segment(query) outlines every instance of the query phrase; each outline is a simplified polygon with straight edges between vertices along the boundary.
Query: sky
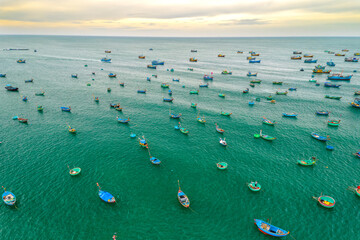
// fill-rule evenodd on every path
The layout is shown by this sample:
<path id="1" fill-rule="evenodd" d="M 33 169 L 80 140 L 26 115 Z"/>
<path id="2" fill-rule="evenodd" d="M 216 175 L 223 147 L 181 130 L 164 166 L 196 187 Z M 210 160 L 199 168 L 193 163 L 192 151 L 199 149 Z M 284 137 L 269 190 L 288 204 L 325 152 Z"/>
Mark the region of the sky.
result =
<path id="1" fill-rule="evenodd" d="M 165 0 L 52 0 L 0 0 L 0 34 L 29 34 L 52 35 L 85 35 L 108 36 L 131 36 L 208 37 L 299 36 L 360 36 L 360 0 Z"/>

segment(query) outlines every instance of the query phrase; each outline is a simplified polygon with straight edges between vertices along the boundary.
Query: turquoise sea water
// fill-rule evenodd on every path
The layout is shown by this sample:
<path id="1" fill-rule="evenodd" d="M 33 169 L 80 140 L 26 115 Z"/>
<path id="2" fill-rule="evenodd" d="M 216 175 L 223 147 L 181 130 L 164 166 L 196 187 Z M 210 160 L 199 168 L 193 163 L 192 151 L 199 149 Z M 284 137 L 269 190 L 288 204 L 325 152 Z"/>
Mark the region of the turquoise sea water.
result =
<path id="1" fill-rule="evenodd" d="M 350 50 L 346 57 L 360 51 L 359 38 L 137 38 L 94 37 L 0 36 L 0 48 L 29 48 L 29 51 L 0 51 L 0 73 L 7 73 L 7 78 L 0 78 L 1 133 L 0 138 L 0 183 L 17 196 L 17 208 L 11 208 L 2 203 L 0 207 L 0 239 L 110 239 L 116 231 L 119 239 L 268 239 L 253 224 L 253 218 L 268 219 L 275 225 L 288 230 L 295 239 L 360 239 L 358 230 L 360 198 L 346 188 L 360 184 L 359 159 L 351 155 L 359 149 L 360 111 L 348 105 L 354 98 L 354 90 L 360 90 L 359 72 L 355 74 L 350 82 L 341 82 L 340 89 L 323 87 L 326 75 L 315 75 L 321 86 L 309 82 L 314 65 L 289 59 L 295 49 L 314 54 L 320 65 L 331 59 L 337 64 L 331 71 L 349 74 L 356 70 L 360 71 L 359 63 L 346 63 L 343 58 L 328 54 L 324 50 L 339 52 L 346 48 Z M 152 155 L 163 161 L 160 166 L 151 165 L 146 149 L 139 147 L 138 140 L 129 138 L 131 132 L 147 137 Z M 332 209 L 324 209 L 312 197 L 322 193 L 334 197 L 337 205 Z M 102 202 L 98 196 L 97 182 L 116 197 L 118 203 L 111 205 Z M 177 179 L 191 201 L 191 209 L 184 209 L 177 200 Z M 182 113 L 181 124 L 191 132 L 187 136 L 174 129 L 178 121 L 169 118 L 169 107 L 173 112 Z M 329 143 L 336 148 L 331 153 L 325 149 L 325 144 L 312 138 L 310 133 L 314 131 L 331 137 Z M 201 88 L 199 95 L 190 95 L 188 91 L 198 89 L 204 75 L 214 71 L 214 81 L 209 81 L 209 89 Z M 319 160 L 315 167 L 300 167 L 295 162 L 315 155 Z M 174 103 L 164 103 L 161 98 L 168 96 L 167 90 L 160 87 L 161 82 L 168 82 L 173 92 Z M 257 72 L 262 83 L 254 88 L 249 87 L 248 71 Z M 215 122 L 224 129 L 228 147 L 224 148 L 219 143 L 220 134 L 215 131 Z M 260 53 L 261 64 L 249 64 L 246 58 L 251 50 Z M 262 186 L 262 191 L 255 193 L 250 191 L 245 183 L 257 180 Z M 165 65 L 155 70 L 147 69 L 146 65 L 157 59 L 165 60 Z M 69 175 L 67 165 L 82 167 L 82 173 L 74 178 Z M 262 129 L 265 134 L 278 138 L 272 142 L 253 138 Z M 342 119 L 339 128 L 330 127 L 326 124 L 328 119 Z M 111 50 L 112 63 L 100 63 L 107 49 Z M 226 171 L 218 171 L 215 164 L 223 160 L 230 165 Z M 262 124 L 262 115 L 279 123 L 274 127 Z M 110 102 L 120 102 L 123 109 L 122 113 L 108 107 Z M 286 96 L 276 96 L 275 91 L 298 87 Z M 282 112 L 298 112 L 298 119 L 282 118 Z M 116 120 L 117 115 L 132 119 L 128 125 L 119 124 Z M 29 124 L 22 124 L 11 119 L 15 115 L 29 119 Z M 7 83 L 20 88 L 18 92 L 8 92 L 4 88 Z M 330 117 L 315 116 L 317 110 L 331 111 Z M 204 126 L 196 121 L 198 112 L 208 120 Z M 344 97 L 340 101 L 323 98 L 326 94 Z M 78 130 L 75 136 L 68 132 L 66 122 Z M 264 97 L 272 94 L 277 104 L 269 104 Z M 71 106 L 72 113 L 60 112 L 60 106 Z M 259 96 L 262 100 L 249 107 L 248 101 Z M 231 117 L 220 116 L 221 110 L 233 113 Z M 226 69 L 233 72 L 232 76 L 219 74 Z M 284 81 L 284 86 L 272 85 L 272 81 Z M 46 91 L 44 97 L 33 95 L 40 90 Z M 198 63 L 189 63 L 189 57 L 199 58 Z M 16 64 L 19 57 L 27 60 L 26 64 Z M 147 89 L 147 94 L 137 94 L 137 89 Z M 198 109 L 190 108 L 191 101 L 198 103 Z M 43 105 L 44 113 L 37 112 L 37 105 Z M 116 79 L 106 76 L 111 72 L 118 74 Z M 217 97 L 220 91 L 226 94 L 226 99 Z M 72 73 L 78 73 L 79 79 L 70 78 Z M 94 102 L 93 95 L 101 98 L 99 103 Z M 250 88 L 250 94 L 241 93 L 245 88 Z M 28 102 L 23 102 L 20 96 L 28 96 Z M 217 58 L 218 53 L 226 54 L 226 58 Z M 145 80 L 157 73 L 158 78 L 152 77 L 151 82 Z M 146 55 L 146 60 L 138 59 L 140 54 Z M 35 83 L 23 83 L 32 77 Z M 180 83 L 172 82 L 172 78 L 180 78 Z M 125 82 L 125 87 L 120 87 L 118 82 Z M 197 49 L 198 53 L 191 53 L 190 49 Z M 236 54 L 241 49 L 245 54 Z M 174 72 L 165 71 L 174 67 Z M 111 93 L 105 91 L 110 86 Z"/>

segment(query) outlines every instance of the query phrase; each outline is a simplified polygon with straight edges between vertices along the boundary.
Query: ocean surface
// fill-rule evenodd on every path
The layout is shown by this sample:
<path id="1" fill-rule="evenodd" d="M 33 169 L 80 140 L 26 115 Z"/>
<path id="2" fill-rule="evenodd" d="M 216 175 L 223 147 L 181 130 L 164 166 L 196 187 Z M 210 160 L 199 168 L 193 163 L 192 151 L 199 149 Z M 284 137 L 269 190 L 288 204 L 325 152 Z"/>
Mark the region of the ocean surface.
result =
<path id="1" fill-rule="evenodd" d="M 291 232 L 287 239 L 359 239 L 360 198 L 346 188 L 360 184 L 360 159 L 352 155 L 360 149 L 360 110 L 350 106 L 355 90 L 360 90 L 360 63 L 344 62 L 344 57 L 336 57 L 323 50 L 338 52 L 348 48 L 347 58 L 360 51 L 360 38 L 144 38 L 45 36 L 0 36 L 0 73 L 7 73 L 6 78 L 0 78 L 0 142 L 0 183 L 17 196 L 16 208 L 0 204 L 0 239 L 111 239 L 115 232 L 118 239 L 271 239 L 259 231 L 254 224 L 254 218 L 262 219 Z M 335 73 L 354 74 L 350 82 L 341 82 L 341 88 L 325 88 L 326 75 L 315 75 L 321 87 L 309 82 L 315 65 L 289 59 L 295 50 L 313 54 L 318 64 L 324 64 L 331 59 L 336 63 L 335 67 L 326 67 Z M 163 161 L 158 167 L 150 163 L 148 151 L 140 146 L 137 138 L 130 138 L 130 132 L 145 136 L 149 144 L 151 155 Z M 336 199 L 336 206 L 332 209 L 322 208 L 312 197 L 323 193 Z M 116 197 L 117 203 L 110 205 L 99 200 L 97 183 Z M 190 209 L 183 208 L 177 200 L 178 180 L 191 202 Z M 175 113 L 182 113 L 181 124 L 190 131 L 187 136 L 174 129 L 179 120 L 169 119 L 169 110 Z M 215 74 L 208 88 L 200 88 L 199 95 L 189 95 L 190 90 L 198 89 L 204 74 Z M 336 147 L 334 151 L 325 150 L 326 144 L 311 138 L 312 131 L 331 138 L 328 144 Z M 306 159 L 315 155 L 319 160 L 313 168 L 296 165 L 298 159 Z M 163 82 L 169 83 L 174 97 L 173 103 L 162 102 L 168 90 L 160 87 Z M 260 53 L 261 64 L 248 64 L 249 50 Z M 220 134 L 215 131 L 215 122 L 224 130 L 228 147 L 219 145 Z M 253 137 L 260 131 L 277 138 L 273 143 Z M 252 181 L 258 181 L 262 187 L 260 192 L 251 192 L 246 184 Z M 146 65 L 158 59 L 166 62 L 156 70 L 147 69 Z M 68 166 L 82 168 L 81 174 L 74 177 L 69 175 Z M 224 160 L 230 165 L 226 171 L 217 170 L 216 163 Z M 274 95 L 277 90 L 285 90 L 291 87 L 297 87 L 286 96 Z M 328 119 L 342 119 L 338 128 L 326 125 Z M 275 127 L 262 124 L 262 116 L 279 123 Z M 283 112 L 295 112 L 299 114 L 297 119 L 281 117 Z M 4 89 L 7 83 L 20 88 L 18 92 L 9 92 Z M 14 116 L 29 118 L 28 125 L 12 120 Z M 116 116 L 130 118 L 130 124 L 117 123 Z M 122 113 L 109 107 L 109 103 L 121 103 Z M 331 111 L 330 117 L 318 116 L 314 113 L 321 110 Z M 249 87 L 249 79 L 262 79 L 254 88 Z M 72 113 L 61 112 L 60 106 L 71 106 Z M 206 117 L 206 125 L 195 121 L 198 115 Z M 343 96 L 341 100 L 325 99 L 325 95 Z M 277 104 L 271 104 L 264 98 L 271 95 L 275 98 Z M 247 71 L 258 72 L 257 78 L 246 77 Z M 28 48 L 28 51 L 2 51 L 10 48 Z M 69 133 L 67 123 L 77 130 L 77 135 Z M 104 63 L 99 60 L 107 56 L 112 59 L 112 63 Z M 220 115 L 221 111 L 232 112 L 231 118 Z M 256 98 L 262 99 L 251 107 L 248 102 Z M 224 69 L 232 71 L 233 75 L 220 75 Z M 283 86 L 273 85 L 272 81 L 284 81 Z M 138 94 L 137 89 L 147 89 L 147 94 Z M 197 63 L 188 62 L 190 57 L 199 58 Z M 15 63 L 20 58 L 26 59 L 26 64 Z M 38 91 L 45 91 L 45 96 L 34 96 Z M 44 107 L 43 114 L 37 111 L 38 104 Z M 197 109 L 190 108 L 191 102 L 199 104 Z M 116 73 L 118 78 L 108 78 L 109 73 Z M 219 92 L 226 93 L 225 99 L 218 96 Z M 219 53 L 226 54 L 226 58 L 217 58 Z M 22 102 L 22 96 L 28 96 L 28 102 Z M 241 92 L 247 88 L 251 89 L 247 95 Z M 33 77 L 34 83 L 23 82 Z M 100 103 L 94 102 L 94 96 L 99 97 Z M 70 77 L 75 73 L 79 74 L 77 79 Z M 172 78 L 180 78 L 180 82 L 173 82 Z M 198 53 L 191 53 L 190 49 L 197 49 Z M 112 54 L 105 54 L 104 50 L 111 50 Z M 125 87 L 120 87 L 119 82 L 125 82 Z M 147 59 L 138 59 L 143 54 Z"/>

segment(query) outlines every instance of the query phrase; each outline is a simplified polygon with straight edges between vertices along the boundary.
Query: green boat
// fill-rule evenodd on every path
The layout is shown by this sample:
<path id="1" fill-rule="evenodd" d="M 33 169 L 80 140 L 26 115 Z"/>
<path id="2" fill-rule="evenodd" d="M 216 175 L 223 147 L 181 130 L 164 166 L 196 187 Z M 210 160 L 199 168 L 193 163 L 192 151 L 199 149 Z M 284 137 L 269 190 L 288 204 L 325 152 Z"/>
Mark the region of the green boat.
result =
<path id="1" fill-rule="evenodd" d="M 263 123 L 268 125 L 275 126 L 276 122 L 275 121 L 271 121 L 267 119 L 264 117 L 263 118 L 263 122 L 262 120 Z"/>
<path id="2" fill-rule="evenodd" d="M 221 115 L 226 116 L 230 116 L 233 114 L 231 113 L 222 111 L 221 114 Z"/>
<path id="3" fill-rule="evenodd" d="M 317 80 L 315 79 L 310 79 L 309 82 L 317 82 Z"/>
<path id="4" fill-rule="evenodd" d="M 262 186 L 258 183 L 256 182 L 252 182 L 248 184 L 248 186 L 250 190 L 255 192 L 260 191 L 261 187 Z"/>
<path id="5" fill-rule="evenodd" d="M 75 176 L 79 174 L 80 174 L 81 170 L 81 168 L 77 167 L 74 168 L 69 170 L 69 172 L 71 176 Z"/>
<path id="6" fill-rule="evenodd" d="M 199 94 L 199 90 L 193 90 L 189 92 L 191 93 L 189 94 Z"/>
<path id="7" fill-rule="evenodd" d="M 328 123 L 329 126 L 333 126 L 338 127 L 340 123 L 341 120 L 329 120 Z"/>
<path id="8" fill-rule="evenodd" d="M 288 91 L 283 92 L 277 91 L 276 90 L 276 94 L 279 95 L 287 95 L 288 93 Z"/>
<path id="9" fill-rule="evenodd" d="M 282 85 L 283 83 L 284 82 L 279 82 L 273 81 L 273 85 Z"/>
<path id="10" fill-rule="evenodd" d="M 222 93 L 221 94 L 220 92 L 218 96 L 224 98 L 225 98 L 226 95 Z"/>
<path id="11" fill-rule="evenodd" d="M 262 134 L 262 130 L 260 130 L 260 137 L 264 139 L 264 140 L 271 141 L 275 140 L 277 138 L 273 137 L 266 135 Z"/>
<path id="12" fill-rule="evenodd" d="M 325 98 L 334 99 L 339 100 L 343 97 L 333 96 L 325 95 Z"/>
<path id="13" fill-rule="evenodd" d="M 259 84 L 263 81 L 259 80 L 251 80 L 250 83 L 259 83 Z"/>
<path id="14" fill-rule="evenodd" d="M 197 103 L 191 103 L 191 107 L 194 108 L 198 107 L 197 106 Z"/>
<path id="15" fill-rule="evenodd" d="M 218 169 L 223 170 L 227 169 L 228 165 L 226 162 L 220 162 L 216 164 Z"/>
<path id="16" fill-rule="evenodd" d="M 184 134 L 188 134 L 190 132 L 185 128 L 181 127 L 180 130 L 180 132 Z"/>
<path id="17" fill-rule="evenodd" d="M 36 96 L 44 96 L 45 92 L 43 91 L 41 92 L 35 93 Z"/>
<path id="18" fill-rule="evenodd" d="M 161 85 L 162 88 L 169 88 L 169 84 L 163 83 Z"/>
<path id="19" fill-rule="evenodd" d="M 266 97 L 267 100 L 273 100 L 273 98 L 270 94 L 270 96 Z"/>
<path id="20" fill-rule="evenodd" d="M 335 205 L 335 199 L 329 196 L 322 195 L 318 197 L 312 197 L 317 200 L 320 205 L 326 208 L 333 208 Z"/>
<path id="21" fill-rule="evenodd" d="M 318 159 L 315 157 L 311 157 L 310 159 L 306 160 L 297 160 L 297 163 L 304 166 L 310 166 L 315 165 L 315 164 Z"/>
<path id="22" fill-rule="evenodd" d="M 43 111 L 43 108 L 40 104 L 37 108 L 38 111 Z"/>
<path id="23" fill-rule="evenodd" d="M 356 188 L 356 192 L 357 196 L 359 196 L 360 198 L 360 188 Z"/>

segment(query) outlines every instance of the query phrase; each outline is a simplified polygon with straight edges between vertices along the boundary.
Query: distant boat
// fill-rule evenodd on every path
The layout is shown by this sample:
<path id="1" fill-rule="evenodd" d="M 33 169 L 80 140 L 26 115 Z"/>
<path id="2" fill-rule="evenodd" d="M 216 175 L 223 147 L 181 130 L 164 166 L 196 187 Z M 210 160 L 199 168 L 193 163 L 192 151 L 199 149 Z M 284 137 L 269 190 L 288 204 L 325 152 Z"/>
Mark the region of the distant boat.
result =
<path id="1" fill-rule="evenodd" d="M 299 115 L 297 113 L 283 113 L 282 115 L 285 117 L 293 117 L 295 118 Z"/>
<path id="2" fill-rule="evenodd" d="M 190 62 L 197 62 L 199 60 L 197 59 L 192 57 L 192 58 L 189 59 Z"/>
<path id="3" fill-rule="evenodd" d="M 223 57 L 224 58 L 226 56 L 222 54 L 218 54 L 218 57 Z"/>
<path id="4" fill-rule="evenodd" d="M 268 135 L 262 134 L 262 130 L 260 130 L 260 134 L 259 134 L 261 138 L 265 139 L 263 140 L 272 141 L 276 139 L 277 138 Z"/>
<path id="5" fill-rule="evenodd" d="M 302 54 L 302 52 L 300 51 L 293 51 L 293 54 Z"/>
<path id="6" fill-rule="evenodd" d="M 342 76 L 344 75 L 338 73 L 336 73 L 338 74 L 333 74 L 328 76 L 328 78 L 327 76 L 328 80 L 339 80 L 346 81 L 350 81 L 353 75 Z"/>
<path id="7" fill-rule="evenodd" d="M 197 52 L 197 50 L 191 50 L 191 52 Z"/>
<path id="8" fill-rule="evenodd" d="M 304 54 L 304 56 L 303 54 L 304 58 L 311 58 L 315 55 L 309 54 Z"/>
<path id="9" fill-rule="evenodd" d="M 111 50 L 105 50 L 105 53 L 111 53 Z"/>
<path id="10" fill-rule="evenodd" d="M 71 112 L 71 107 L 70 106 L 68 107 L 61 107 L 61 111 L 67 112 Z"/>
<path id="11" fill-rule="evenodd" d="M 341 120 L 328 120 L 328 125 L 331 126 L 338 127 L 340 123 Z"/>
<path id="12" fill-rule="evenodd" d="M 124 119 L 123 119 L 118 116 L 117 118 L 116 118 L 119 123 L 125 123 L 125 124 L 129 122 L 130 122 L 130 118 Z"/>
<path id="13" fill-rule="evenodd" d="M 215 123 L 216 129 L 217 132 L 220 133 L 224 133 L 225 131 L 225 130 L 221 128 L 216 124 L 218 123 Z"/>
<path id="14" fill-rule="evenodd" d="M 21 59 L 17 60 L 17 63 L 26 63 L 26 60 L 24 59 Z"/>
<path id="15" fill-rule="evenodd" d="M 139 142 L 139 145 L 144 148 L 148 148 L 148 144 L 144 136 L 141 137 L 143 138 L 138 138 Z"/>
<path id="16" fill-rule="evenodd" d="M 327 116 L 329 115 L 329 112 L 327 111 L 316 111 L 317 116 L 318 115 L 322 115 Z"/>
<path id="17" fill-rule="evenodd" d="M 163 97 L 163 101 L 166 102 L 173 102 L 174 98 L 167 98 Z"/>
<path id="18" fill-rule="evenodd" d="M 265 124 L 273 126 L 277 123 L 275 121 L 271 121 L 267 119 L 264 117 L 263 116 L 263 121 L 261 121 Z"/>
<path id="19" fill-rule="evenodd" d="M 224 137 L 224 139 L 220 138 L 219 143 L 223 146 L 227 146 L 227 142 L 226 141 Z"/>
<path id="20" fill-rule="evenodd" d="M 156 66 L 157 65 L 164 65 L 164 61 L 157 60 L 153 60 L 155 61 L 152 61 L 152 65 Z"/>
<path id="21" fill-rule="evenodd" d="M 191 89 L 190 94 L 199 94 L 199 90 L 192 90 Z"/>
<path id="22" fill-rule="evenodd" d="M 305 58 L 304 63 L 317 63 L 317 60 L 313 59 L 306 59 Z"/>
<path id="23" fill-rule="evenodd" d="M 291 60 L 301 60 L 302 58 L 302 56 L 293 56 L 292 55 Z"/>
<path id="24" fill-rule="evenodd" d="M 138 56 L 139 59 L 145 59 L 145 56 L 143 55 Z"/>
<path id="25" fill-rule="evenodd" d="M 151 163 L 155 165 L 158 165 L 162 162 L 160 160 L 154 157 L 150 157 L 150 159 Z"/>
<path id="26" fill-rule="evenodd" d="M 101 189 L 98 183 L 97 184 L 98 188 L 99 186 L 99 191 L 98 196 L 99 194 L 100 199 L 107 203 L 115 203 L 116 201 L 114 196 L 108 192 L 101 190 Z"/>
<path id="27" fill-rule="evenodd" d="M 147 65 L 147 68 L 152 69 L 156 69 L 156 66 L 152 65 Z"/>
<path id="28" fill-rule="evenodd" d="M 359 58 L 358 58 L 348 57 L 350 58 L 345 58 L 345 62 L 359 62 Z"/>
<path id="29" fill-rule="evenodd" d="M 261 185 L 257 182 L 252 182 L 248 184 L 249 189 L 252 191 L 257 192 L 261 190 Z"/>
<path id="30" fill-rule="evenodd" d="M 208 87 L 209 85 L 209 83 L 205 83 L 207 84 L 200 84 L 199 87 Z"/>
<path id="31" fill-rule="evenodd" d="M 212 76 L 208 75 L 204 75 L 203 78 L 205 80 L 213 80 L 213 76 L 211 75 Z"/>
<path id="32" fill-rule="evenodd" d="M 9 91 L 18 91 L 18 88 L 16 87 L 10 86 L 6 86 L 5 89 Z"/>
<path id="33" fill-rule="evenodd" d="M 225 70 L 221 72 L 221 74 L 226 75 L 232 75 L 232 72 L 230 71 Z"/>
<path id="34" fill-rule="evenodd" d="M 71 77 L 74 78 L 78 78 L 78 74 L 72 74 Z"/>
<path id="35" fill-rule="evenodd" d="M 1 79 L 2 78 L 5 78 L 6 76 L 6 74 L 0 74 Z"/>
<path id="36" fill-rule="evenodd" d="M 116 78 L 116 74 L 112 73 L 110 73 L 107 75 L 111 78 Z"/>
<path id="37" fill-rule="evenodd" d="M 335 199 L 329 196 L 322 195 L 318 197 L 312 197 L 316 200 L 317 200 L 320 205 L 326 208 L 333 208 L 335 205 Z"/>
<path id="38" fill-rule="evenodd" d="M 324 87 L 330 87 L 334 88 L 338 88 L 342 85 L 339 85 L 333 84 L 329 82 L 325 82 L 324 85 Z"/>
<path id="39" fill-rule="evenodd" d="M 334 99 L 339 100 L 343 97 L 339 96 L 335 96 L 325 95 L 325 98 Z"/>
<path id="40" fill-rule="evenodd" d="M 71 169 L 70 169 L 68 165 L 69 170 L 69 174 L 72 176 L 75 176 L 80 174 L 81 170 L 81 168 L 77 167 L 75 167 Z"/>
<path id="41" fill-rule="evenodd" d="M 3 202 L 7 205 L 11 206 L 15 205 L 16 201 L 16 197 L 12 192 L 8 191 L 6 191 L 6 188 L 2 186 L 3 190 L 4 188 L 4 193 L 2 195 Z"/>
<path id="42" fill-rule="evenodd" d="M 17 120 L 21 123 L 28 123 L 28 119 L 22 118 L 17 118 Z"/>
<path id="43" fill-rule="evenodd" d="M 249 60 L 249 63 L 260 63 L 262 61 L 260 60 Z"/>
<path id="44" fill-rule="evenodd" d="M 345 54 L 340 53 L 336 53 L 335 56 L 345 56 Z"/>
<path id="45" fill-rule="evenodd" d="M 329 136 L 323 137 L 325 136 L 320 136 L 320 135 L 314 132 L 310 134 L 312 135 L 311 136 L 316 139 L 320 141 L 326 141 L 330 140 L 330 137 Z"/>
<path id="46" fill-rule="evenodd" d="M 146 94 L 146 89 L 144 90 L 137 90 L 137 93 L 141 93 Z"/>
<path id="47" fill-rule="evenodd" d="M 33 79 L 28 79 L 30 80 L 25 80 L 25 83 L 32 83 L 33 81 Z"/>
<path id="48" fill-rule="evenodd" d="M 310 159 L 304 160 L 297 160 L 297 163 L 304 166 L 311 166 L 315 165 L 315 164 L 317 160 L 317 158 L 315 157 L 311 157 Z"/>
<path id="49" fill-rule="evenodd" d="M 353 102 L 351 102 L 351 105 L 356 108 L 360 108 L 360 98 L 355 98 Z"/>
<path id="50" fill-rule="evenodd" d="M 249 72 L 247 74 L 248 77 L 253 76 L 257 76 L 257 73 L 253 73 Z"/>
<path id="51" fill-rule="evenodd" d="M 107 58 L 103 58 L 102 57 L 101 62 L 109 62 L 107 63 L 111 62 L 111 59 Z"/>
<path id="52" fill-rule="evenodd" d="M 220 162 L 216 164 L 218 169 L 223 170 L 227 169 L 228 165 L 226 162 Z"/>
<path id="53" fill-rule="evenodd" d="M 327 66 L 335 66 L 335 64 L 332 60 L 328 62 L 327 61 Z"/>
<path id="54" fill-rule="evenodd" d="M 261 232 L 267 235 L 273 236 L 276 237 L 284 237 L 288 235 L 289 233 L 289 231 L 284 230 L 271 224 L 259 219 L 254 219 L 255 224 Z"/>
<path id="55" fill-rule="evenodd" d="M 179 188 L 177 196 L 180 203 L 183 207 L 188 208 L 190 205 L 190 201 L 186 194 L 182 191 L 180 187 L 179 181 L 178 179 L 178 184 Z"/>

